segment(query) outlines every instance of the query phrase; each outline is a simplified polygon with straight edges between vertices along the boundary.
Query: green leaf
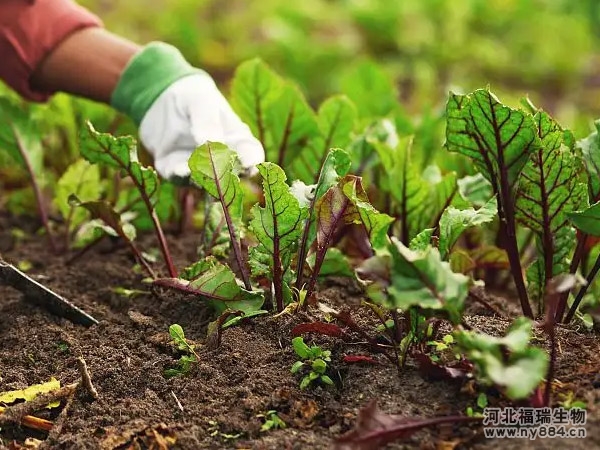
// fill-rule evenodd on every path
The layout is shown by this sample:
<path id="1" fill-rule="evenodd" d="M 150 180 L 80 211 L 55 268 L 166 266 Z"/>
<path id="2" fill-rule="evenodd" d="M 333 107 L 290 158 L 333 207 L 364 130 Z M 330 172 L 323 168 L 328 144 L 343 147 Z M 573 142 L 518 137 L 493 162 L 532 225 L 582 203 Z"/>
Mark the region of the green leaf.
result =
<path id="1" fill-rule="evenodd" d="M 82 202 L 74 195 L 70 195 L 68 200 L 70 204 L 87 209 L 91 214 L 93 218 L 101 220 L 109 229 L 104 228 L 105 231 L 115 236 L 119 236 L 127 242 L 132 242 L 136 236 L 136 230 L 131 224 L 123 220 L 122 216 L 106 201 L 94 201 Z"/>
<path id="2" fill-rule="evenodd" d="M 245 262 L 245 258 L 241 249 L 241 236 L 243 205 L 243 193 L 237 173 L 238 165 L 238 159 L 236 153 L 224 144 L 208 141 L 193 152 L 188 162 L 191 174 L 191 179 L 198 185 L 205 189 L 209 194 L 220 202 L 231 241 L 234 256 L 241 274 L 246 290 L 252 290 Z"/>
<path id="3" fill-rule="evenodd" d="M 600 127 L 600 119 L 594 122 L 596 131 L 591 134 L 587 137 L 577 142 L 577 147 L 580 148 L 589 179 L 589 194 L 590 202 L 593 203 L 600 201 L 600 139 L 599 135 Z"/>
<path id="4" fill-rule="evenodd" d="M 477 405 L 480 409 L 484 409 L 485 408 L 488 406 L 488 400 L 486 394 L 482 393 L 480 393 L 477 398 Z"/>
<path id="5" fill-rule="evenodd" d="M 191 178 L 196 184 L 204 189 L 214 198 L 221 202 L 223 209 L 230 217 L 235 226 L 241 223 L 243 208 L 243 192 L 240 186 L 240 181 L 236 172 L 239 166 L 236 152 L 224 144 L 213 142 L 207 142 L 195 150 L 190 157 L 188 163 L 191 173 Z"/>
<path id="6" fill-rule="evenodd" d="M 350 201 L 354 208 L 350 215 L 346 216 L 346 221 L 364 225 L 371 244 L 374 249 L 385 248 L 389 241 L 387 232 L 394 219 L 386 214 L 379 212 L 370 204 L 365 190 L 362 184 L 362 178 L 349 175 L 339 181 L 343 192 Z"/>
<path id="7" fill-rule="evenodd" d="M 497 215 L 497 204 L 495 198 L 490 200 L 478 210 L 471 208 L 460 210 L 452 206 L 448 207 L 444 212 L 441 217 L 439 225 L 439 249 L 442 259 L 446 259 L 450 251 L 462 233 L 469 228 L 491 222 Z"/>
<path id="8" fill-rule="evenodd" d="M 280 308 L 283 303 L 283 286 L 285 274 L 288 270 L 292 256 L 296 249 L 302 233 L 302 226 L 307 216 L 307 208 L 301 208 L 297 199 L 290 193 L 290 189 L 286 182 L 285 172 L 278 166 L 269 162 L 259 164 L 257 167 L 263 179 L 263 188 L 265 199 L 265 207 L 255 205 L 252 210 L 251 228 L 259 243 L 251 254 L 252 259 L 256 259 L 258 254 L 269 255 L 270 278 L 273 282 L 275 289 L 275 296 Z"/>
<path id="9" fill-rule="evenodd" d="M 70 218 L 70 230 L 77 227 L 85 220 L 86 216 L 85 212 L 80 209 L 74 210 L 73 205 L 69 202 L 69 198 L 72 193 L 83 202 L 97 200 L 100 196 L 102 192 L 102 186 L 100 180 L 100 172 L 98 166 L 93 165 L 82 159 L 80 159 L 69 166 L 57 183 L 55 192 L 54 203 L 59 210 L 64 219 Z"/>
<path id="10" fill-rule="evenodd" d="M 521 171 L 529 159 L 530 154 L 539 148 L 540 144 L 536 131 L 536 127 L 532 116 L 504 105 L 488 90 L 480 89 L 468 95 L 451 94 L 446 107 L 447 120 L 446 147 L 448 151 L 460 153 L 472 159 L 479 170 L 492 185 L 496 194 L 514 186 Z"/>
<path id="11" fill-rule="evenodd" d="M 317 183 L 308 209 L 308 216 L 304 223 L 302 236 L 297 259 L 300 263 L 297 272 L 296 287 L 301 287 L 303 284 L 304 266 L 303 262 L 307 260 L 307 255 L 309 250 L 316 239 L 317 229 L 315 217 L 315 205 L 330 188 L 339 182 L 340 177 L 345 176 L 349 171 L 351 164 L 350 156 L 344 151 L 340 149 L 330 149 L 320 170 Z"/>
<path id="12" fill-rule="evenodd" d="M 158 176 L 155 170 L 151 168 L 143 166 L 138 160 L 136 140 L 130 136 L 115 137 L 110 134 L 97 132 L 94 128 L 91 123 L 87 122 L 87 127 L 81 135 L 81 155 L 92 164 L 102 164 L 126 172 L 142 195 L 146 196 L 150 204 L 154 206 L 157 200 L 159 189 L 159 181 Z"/>
<path id="13" fill-rule="evenodd" d="M 320 374 L 324 374 L 327 368 L 327 363 L 321 359 L 319 358 L 315 359 L 312 363 L 312 370 L 317 373 Z"/>
<path id="14" fill-rule="evenodd" d="M 566 214 L 577 229 L 585 233 L 596 237 L 600 236 L 600 201 L 583 210 L 569 213 Z"/>
<path id="15" fill-rule="evenodd" d="M 301 390 L 306 389 L 310 384 L 312 380 L 311 381 L 310 375 L 304 376 L 299 386 Z"/>
<path id="16" fill-rule="evenodd" d="M 301 361 L 297 361 L 292 365 L 291 369 L 291 373 L 295 374 L 296 373 L 303 367 L 304 363 Z"/>
<path id="17" fill-rule="evenodd" d="M 492 187 L 490 183 L 480 172 L 472 176 L 466 176 L 457 180 L 458 189 L 461 197 L 476 207 L 481 207 L 493 197 Z"/>
<path id="18" fill-rule="evenodd" d="M 359 113 L 360 117 L 369 118 L 377 118 L 386 116 L 397 107 L 397 92 L 391 77 L 388 76 L 379 65 L 371 61 L 364 61 L 354 66 L 342 79 L 342 91 L 347 94 L 355 104 Z"/>
<path id="19" fill-rule="evenodd" d="M 376 143 L 375 148 L 380 158 L 383 171 L 387 178 L 386 184 L 395 201 L 401 225 L 401 240 L 406 243 L 410 242 L 422 229 L 420 225 L 428 197 L 429 184 L 420 176 L 418 168 L 412 162 L 411 157 L 412 137 L 401 139 L 399 145 L 393 148 L 383 143 Z"/>
<path id="20" fill-rule="evenodd" d="M 209 257 L 202 261 L 188 268 L 183 274 L 191 280 L 170 278 L 156 279 L 155 284 L 166 287 L 176 289 L 200 296 L 212 302 L 213 307 L 220 313 L 227 309 L 246 311 L 254 311 L 259 310 L 265 300 L 259 291 L 249 292 L 241 287 L 231 269 L 227 266 L 219 262 L 213 257 Z"/>
<path id="21" fill-rule="evenodd" d="M 310 349 L 306 343 L 304 343 L 304 341 L 302 337 L 296 337 L 292 339 L 292 343 L 294 350 L 299 357 L 303 359 L 308 359 L 311 357 L 311 353 Z"/>
<path id="22" fill-rule="evenodd" d="M 359 272 L 362 278 L 375 282 L 374 288 L 368 290 L 369 296 L 377 303 L 391 309 L 401 309 L 405 311 L 414 306 L 418 306 L 424 310 L 430 310 L 445 313 L 453 323 L 460 323 L 465 300 L 468 294 L 469 278 L 461 274 L 454 273 L 447 262 L 442 261 L 438 250 L 431 247 L 422 252 L 416 252 L 409 249 L 396 239 L 392 237 L 392 242 L 388 247 L 389 255 L 381 254 L 371 258 L 361 265 Z M 382 295 L 381 291 L 387 286 L 387 294 Z"/>
<path id="23" fill-rule="evenodd" d="M 177 346 L 179 350 L 186 350 L 190 347 L 186 340 L 183 328 L 177 324 L 173 324 L 169 326 L 169 333 L 171 337 Z"/>
<path id="24" fill-rule="evenodd" d="M 232 96 L 231 101 L 233 107 L 244 122 L 249 125 L 252 132 L 261 142 L 266 149 L 267 145 L 267 131 L 270 126 L 267 117 L 271 102 L 279 95 L 283 82 L 262 60 L 255 58 L 239 65 L 233 79 L 231 92 Z"/>
<path id="25" fill-rule="evenodd" d="M 581 179 L 582 169 L 579 158 L 575 154 L 564 142 L 564 130 L 546 113 L 540 110 L 534 117 L 537 124 L 539 137 L 542 145 L 534 150 L 521 175 L 516 201 L 516 219 L 534 232 L 539 242 L 541 276 L 538 281 L 537 290 L 542 297 L 546 285 L 552 277 L 564 272 L 568 269 L 568 263 L 564 258 L 556 259 L 555 255 L 559 250 L 565 257 L 575 248 L 575 239 L 570 242 L 563 239 L 561 244 L 567 248 L 558 249 L 557 233 L 568 226 L 568 213 L 579 208 L 587 202 L 587 188 Z"/>
<path id="26" fill-rule="evenodd" d="M 431 244 L 431 240 L 433 236 L 435 229 L 433 228 L 427 228 L 418 233 L 414 238 L 410 241 L 409 248 L 414 251 L 423 251 L 427 249 Z"/>
<path id="27" fill-rule="evenodd" d="M 289 171 L 292 165 L 297 166 L 304 162 L 303 152 L 312 138 L 320 133 L 315 113 L 307 103 L 299 88 L 291 83 L 285 82 L 280 93 L 269 106 L 267 111 L 270 137 L 265 148 L 267 161 L 272 161 Z M 302 181 L 313 182 L 315 171 L 311 177 Z"/>
<path id="28" fill-rule="evenodd" d="M 505 388 L 507 396 L 514 400 L 527 398 L 545 377 L 548 365 L 548 355 L 542 350 L 528 345 L 531 337 L 531 321 L 521 316 L 509 328 L 505 337 L 501 338 L 474 332 L 462 331 L 455 333 L 458 346 L 476 366 L 481 380 Z"/>
<path id="29" fill-rule="evenodd" d="M 320 170 L 329 154 L 331 148 L 345 148 L 351 140 L 351 134 L 355 126 L 357 115 L 356 109 L 352 102 L 345 96 L 336 96 L 328 99 L 320 106 L 317 117 L 319 133 L 311 139 L 307 146 L 288 164 L 286 166 L 289 170 L 292 177 L 299 179 L 307 183 L 314 183 L 318 182 Z M 347 171 L 341 175 L 346 175 Z"/>
<path id="30" fill-rule="evenodd" d="M 332 379 L 329 376 L 325 375 L 321 375 L 320 378 L 321 382 L 322 382 L 327 385 L 334 385 L 334 383 Z"/>
<path id="31" fill-rule="evenodd" d="M 338 248 L 330 247 L 327 251 L 319 272 L 318 277 L 324 277 L 333 276 L 354 277 L 354 271 L 345 255 Z M 314 268 L 315 259 L 315 255 L 314 253 L 308 257 L 308 261 Z"/>
<path id="32" fill-rule="evenodd" d="M 23 389 L 10 391 L 0 392 L 0 403 L 9 405 L 18 400 L 31 401 L 37 397 L 38 395 L 48 393 L 60 389 L 60 382 L 53 378 L 46 382 L 29 386 Z M 48 408 L 57 407 L 61 403 L 57 402 L 48 406 Z"/>

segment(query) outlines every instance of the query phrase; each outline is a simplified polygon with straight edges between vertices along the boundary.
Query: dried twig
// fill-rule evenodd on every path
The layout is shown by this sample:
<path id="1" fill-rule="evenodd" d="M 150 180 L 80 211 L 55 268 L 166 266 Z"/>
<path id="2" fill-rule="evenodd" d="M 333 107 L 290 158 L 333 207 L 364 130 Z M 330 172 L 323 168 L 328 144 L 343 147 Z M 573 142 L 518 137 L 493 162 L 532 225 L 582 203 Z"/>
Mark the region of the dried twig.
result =
<path id="1" fill-rule="evenodd" d="M 83 387 L 94 399 L 98 399 L 98 393 L 92 383 L 90 374 L 88 370 L 87 365 L 85 361 L 82 357 L 78 357 L 77 360 L 80 373 L 81 377 L 81 383 Z"/>

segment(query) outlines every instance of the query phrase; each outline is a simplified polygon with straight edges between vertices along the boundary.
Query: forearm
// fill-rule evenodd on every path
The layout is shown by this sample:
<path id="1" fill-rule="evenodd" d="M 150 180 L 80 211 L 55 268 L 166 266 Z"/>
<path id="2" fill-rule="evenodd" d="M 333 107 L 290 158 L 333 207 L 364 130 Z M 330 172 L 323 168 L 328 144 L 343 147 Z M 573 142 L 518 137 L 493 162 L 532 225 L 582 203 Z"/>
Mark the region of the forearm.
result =
<path id="1" fill-rule="evenodd" d="M 31 79 L 31 85 L 34 90 L 46 92 L 52 92 L 61 91 L 110 104 L 111 96 L 126 65 L 140 49 L 138 45 L 117 36 L 101 28 L 85 28 L 71 34 L 49 53 L 34 72 Z"/>
<path id="2" fill-rule="evenodd" d="M 139 49 L 136 45 L 102 30 L 100 19 L 70 0 L 0 0 L 0 78 L 28 100 L 43 101 L 55 92 L 63 91 L 108 102 L 119 75 L 129 59 Z"/>

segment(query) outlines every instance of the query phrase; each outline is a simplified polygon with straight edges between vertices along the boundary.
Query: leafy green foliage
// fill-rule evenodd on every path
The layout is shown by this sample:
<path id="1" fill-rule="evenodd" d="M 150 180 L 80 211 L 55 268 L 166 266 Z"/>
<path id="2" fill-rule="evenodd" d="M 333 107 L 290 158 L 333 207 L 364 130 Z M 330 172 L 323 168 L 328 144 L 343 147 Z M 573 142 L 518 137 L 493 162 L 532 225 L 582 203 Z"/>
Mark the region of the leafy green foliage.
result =
<path id="1" fill-rule="evenodd" d="M 278 165 L 288 167 L 300 154 L 311 138 L 319 133 L 316 116 L 304 98 L 298 87 L 290 82 L 283 80 L 273 72 L 260 59 L 254 59 L 241 65 L 236 72 L 232 87 L 232 103 L 242 119 L 246 121 L 265 148 L 267 161 L 277 162 Z"/>
<path id="2" fill-rule="evenodd" d="M 108 133 L 101 133 L 96 131 L 90 122 L 86 123 L 86 128 L 81 135 L 81 155 L 91 163 L 105 165 L 116 169 L 127 174 L 135 186 L 152 220 L 164 260 L 166 264 L 171 277 L 176 277 L 177 275 L 167 243 L 155 209 L 155 205 L 158 198 L 160 185 L 157 173 L 154 169 L 146 167 L 139 162 L 137 152 L 137 144 L 134 138 L 130 136 L 116 137 Z"/>
<path id="3" fill-rule="evenodd" d="M 334 385 L 333 381 L 326 373 L 328 368 L 327 363 L 331 361 L 331 352 L 327 350 L 323 350 L 318 346 L 308 346 L 304 341 L 302 337 L 294 337 L 292 341 L 293 348 L 300 360 L 296 361 L 292 366 L 291 371 L 294 374 L 301 372 L 301 371 L 308 372 L 302 379 L 300 383 L 300 388 L 304 389 L 308 387 L 313 383 L 320 382 L 326 385 Z"/>
<path id="4" fill-rule="evenodd" d="M 191 179 L 198 185 L 205 189 L 209 194 L 220 202 L 227 227 L 231 240 L 232 249 L 246 289 L 251 291 L 251 286 L 241 249 L 241 228 L 243 209 L 243 193 L 240 186 L 240 181 L 236 171 L 238 160 L 235 152 L 222 143 L 207 142 L 195 150 L 188 161 L 191 173 Z"/>
<path id="5" fill-rule="evenodd" d="M 265 420 L 261 427 L 260 431 L 263 432 L 269 431 L 275 429 L 285 429 L 287 426 L 285 422 L 279 417 L 276 410 L 270 410 L 265 414 L 263 414 L 256 416 Z"/>
<path id="6" fill-rule="evenodd" d="M 575 246 L 575 241 L 569 231 L 567 214 L 587 202 L 586 185 L 581 182 L 581 170 L 579 157 L 566 145 L 573 139 L 565 136 L 565 132 L 546 112 L 540 111 L 534 116 L 541 145 L 533 151 L 530 159 L 524 168 L 517 193 L 516 208 L 516 218 L 535 233 L 539 243 L 540 257 L 533 270 L 535 274 L 528 277 L 537 290 L 538 299 L 542 297 L 546 286 L 551 278 L 568 270 L 567 258 Z"/>
<path id="7" fill-rule="evenodd" d="M 155 284 L 160 286 L 174 288 L 200 297 L 211 302 L 214 308 L 221 314 L 225 309 L 240 310 L 246 312 L 257 311 L 262 306 L 264 299 L 261 293 L 248 291 L 239 285 L 235 275 L 229 267 L 219 262 L 213 257 L 208 257 L 185 269 L 182 273 L 182 278 L 166 278 L 155 280 Z"/>
<path id="8" fill-rule="evenodd" d="M 567 214 L 569 218 L 576 228 L 581 231 L 592 236 L 600 236 L 600 202 L 598 202 L 581 211 L 575 211 Z"/>
<path id="9" fill-rule="evenodd" d="M 282 169 L 275 164 L 266 162 L 258 165 L 258 169 L 263 179 L 263 187 L 265 199 L 264 207 L 256 205 L 252 210 L 251 228 L 260 244 L 251 250 L 251 256 L 266 262 L 265 255 L 268 259 L 268 264 L 274 289 L 274 295 L 278 311 L 282 311 L 286 302 L 284 295 L 284 277 L 289 268 L 290 261 L 297 248 L 298 242 L 302 234 L 303 221 L 307 218 L 306 208 L 302 208 L 286 183 L 286 176 Z"/>
<path id="10" fill-rule="evenodd" d="M 533 117 L 521 111 L 504 106 L 489 90 L 480 89 L 468 95 L 459 95 L 451 94 L 446 107 L 447 120 L 446 147 L 448 151 L 463 154 L 472 160 L 480 172 L 491 184 L 498 203 L 501 233 L 506 244 L 512 272 L 519 296 L 523 313 L 529 317 L 533 316 L 523 278 L 519 252 L 516 240 L 515 205 L 515 186 L 521 173 L 531 154 L 539 150 L 541 145 Z"/>
<path id="11" fill-rule="evenodd" d="M 87 128 L 81 135 L 81 154 L 89 163 L 105 165 L 127 173 L 131 178 L 143 198 L 147 199 L 149 205 L 154 206 L 159 190 L 159 182 L 157 173 L 154 169 L 143 166 L 138 160 L 136 140 L 130 136 L 116 137 L 110 134 L 97 132 L 88 121 Z"/>
<path id="12" fill-rule="evenodd" d="M 320 170 L 318 179 L 314 189 L 308 210 L 308 216 L 304 223 L 304 228 L 299 248 L 297 259 L 298 263 L 296 285 L 296 289 L 301 289 L 303 284 L 304 261 L 306 261 L 309 249 L 315 241 L 316 237 L 315 205 L 329 189 L 338 183 L 339 179 L 347 174 L 351 165 L 351 160 L 348 153 L 340 149 L 332 149 L 327 154 Z"/>
<path id="13" fill-rule="evenodd" d="M 412 307 L 417 307 L 425 311 L 434 311 L 445 316 L 455 324 L 459 323 L 462 319 L 462 310 L 468 293 L 469 279 L 463 275 L 452 272 L 448 263 L 443 261 L 438 250 L 430 247 L 423 251 L 414 251 L 409 249 L 393 237 L 387 250 L 364 262 L 358 270 L 359 275 L 367 284 L 367 293 L 373 301 L 390 309 L 399 309 L 406 311 Z"/>
<path id="14" fill-rule="evenodd" d="M 478 226 L 492 221 L 497 215 L 497 207 L 496 200 L 492 199 L 477 210 L 471 208 L 460 210 L 452 206 L 448 207 L 443 213 L 440 219 L 439 228 L 439 244 L 438 246 L 442 259 L 446 259 L 460 235 L 468 228 Z"/>
<path id="15" fill-rule="evenodd" d="M 531 321 L 522 317 L 514 322 L 508 330 L 505 337 L 500 338 L 474 332 L 462 331 L 455 332 L 455 336 L 458 347 L 475 365 L 478 371 L 478 379 L 483 382 L 501 387 L 509 398 L 514 400 L 527 398 L 541 382 L 545 377 L 548 366 L 548 356 L 543 350 L 529 346 L 531 335 Z"/>

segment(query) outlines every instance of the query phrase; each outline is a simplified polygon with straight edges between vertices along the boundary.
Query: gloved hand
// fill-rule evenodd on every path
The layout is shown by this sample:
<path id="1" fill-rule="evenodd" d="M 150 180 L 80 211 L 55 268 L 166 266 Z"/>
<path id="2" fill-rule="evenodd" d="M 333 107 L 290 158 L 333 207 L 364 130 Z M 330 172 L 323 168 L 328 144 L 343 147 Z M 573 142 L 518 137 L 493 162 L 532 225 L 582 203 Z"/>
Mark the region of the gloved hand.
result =
<path id="1" fill-rule="evenodd" d="M 256 164 L 264 161 L 264 149 L 248 128 L 234 112 L 209 75 L 189 65 L 178 50 L 164 43 L 151 43 L 134 57 L 125 69 L 112 96 L 111 103 L 115 108 L 128 115 L 138 124 L 141 141 L 155 159 L 155 166 L 159 174 L 165 178 L 187 177 L 189 173 L 188 158 L 195 149 L 207 141 L 216 141 L 224 143 L 237 152 L 243 167 L 252 170 Z"/>

